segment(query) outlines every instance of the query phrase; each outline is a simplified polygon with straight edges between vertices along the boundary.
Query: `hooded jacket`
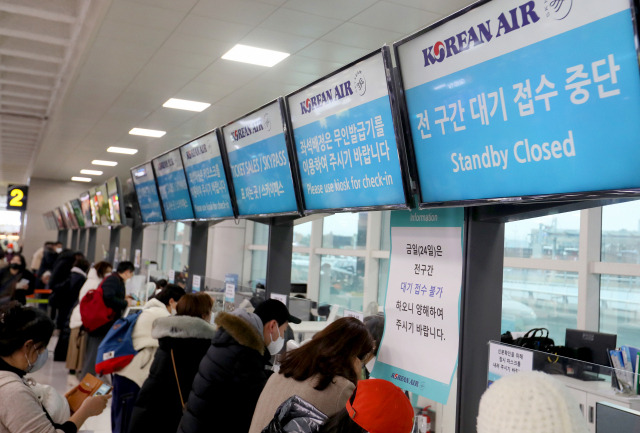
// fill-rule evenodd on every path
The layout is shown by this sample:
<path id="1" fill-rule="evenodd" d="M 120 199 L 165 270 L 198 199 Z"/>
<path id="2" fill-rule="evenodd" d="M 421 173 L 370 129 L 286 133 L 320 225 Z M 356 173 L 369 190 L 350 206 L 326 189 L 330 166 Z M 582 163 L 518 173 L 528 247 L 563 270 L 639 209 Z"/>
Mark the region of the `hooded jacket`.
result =
<path id="1" fill-rule="evenodd" d="M 217 315 L 215 321 L 219 328 L 205 356 L 200 363 L 179 429 L 177 433 L 208 433 L 215 430 L 227 433 L 244 433 L 248 431 L 257 401 L 271 371 L 266 369 L 269 365 L 270 354 L 265 346 L 262 331 L 262 323 L 259 317 L 239 308 L 231 314 L 222 312 Z"/>
<path id="2" fill-rule="evenodd" d="M 127 378 L 141 387 L 148 376 L 150 371 L 152 362 L 159 344 L 158 340 L 152 337 L 152 333 L 153 325 L 156 319 L 165 318 L 170 316 L 166 306 L 160 301 L 156 299 L 151 299 L 146 303 L 135 324 L 132 334 L 132 341 L 134 348 L 138 352 L 129 364 L 122 369 L 116 372 L 116 374 Z"/>
<path id="3" fill-rule="evenodd" d="M 72 329 L 81 327 L 82 323 L 79 306 L 79 303 L 89 290 L 96 289 L 99 285 L 102 280 L 98 275 L 96 269 L 92 267 L 89 271 L 87 277 L 86 281 L 82 287 L 78 296 L 78 303 L 73 310 L 70 321 L 70 328 Z"/>
<path id="4" fill-rule="evenodd" d="M 152 363 L 148 377 L 143 384 L 135 404 L 129 426 L 129 432 L 160 432 L 175 433 L 183 413 L 182 406 L 171 355 L 173 351 L 178 378 L 182 395 L 185 400 L 189 394 L 193 380 L 201 360 L 208 348 L 215 333 L 215 328 L 202 319 L 188 316 L 171 316 L 154 320 L 151 337 L 158 340 L 159 345 Z"/>

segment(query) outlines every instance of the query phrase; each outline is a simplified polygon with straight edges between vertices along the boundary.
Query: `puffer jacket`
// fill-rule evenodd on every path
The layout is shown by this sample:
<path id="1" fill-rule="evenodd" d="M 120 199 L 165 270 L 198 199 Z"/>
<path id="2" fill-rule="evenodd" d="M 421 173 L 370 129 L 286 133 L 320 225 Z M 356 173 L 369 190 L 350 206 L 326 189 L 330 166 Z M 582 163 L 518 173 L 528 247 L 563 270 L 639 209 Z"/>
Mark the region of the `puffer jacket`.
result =
<path id="1" fill-rule="evenodd" d="M 201 362 L 178 431 L 180 433 L 201 433 L 215 431 L 223 431 L 227 433 L 244 433 L 248 431 L 257 401 L 271 372 L 269 363 L 270 355 L 264 343 L 262 332 L 262 322 L 255 314 L 239 309 L 232 314 L 223 312 L 217 315 L 215 321 L 219 328 L 205 356 Z"/>
<path id="2" fill-rule="evenodd" d="M 189 394 L 193 380 L 201 360 L 211 343 L 211 339 L 215 334 L 215 328 L 202 319 L 188 316 L 172 316 L 156 319 L 153 325 L 151 336 L 159 341 L 159 346 L 155 354 L 148 377 L 142 386 L 135 403 L 128 430 L 133 433 L 142 432 L 175 433 L 183 413 L 182 406 L 171 355 L 173 351 L 178 378 L 183 398 L 186 399 Z"/>
<path id="3" fill-rule="evenodd" d="M 272 421 L 263 429 L 261 433 L 316 433 L 327 420 L 327 416 L 310 403 L 306 401 L 298 396 L 292 396 L 279 406 Z"/>
<path id="4" fill-rule="evenodd" d="M 134 349 L 138 351 L 130 363 L 122 369 L 116 372 L 116 374 L 127 378 L 141 387 L 149 374 L 152 362 L 159 344 L 158 340 L 152 337 L 153 324 L 157 319 L 169 317 L 170 313 L 162 302 L 156 299 L 152 299 L 146 303 L 135 324 L 132 334 L 132 341 Z"/>

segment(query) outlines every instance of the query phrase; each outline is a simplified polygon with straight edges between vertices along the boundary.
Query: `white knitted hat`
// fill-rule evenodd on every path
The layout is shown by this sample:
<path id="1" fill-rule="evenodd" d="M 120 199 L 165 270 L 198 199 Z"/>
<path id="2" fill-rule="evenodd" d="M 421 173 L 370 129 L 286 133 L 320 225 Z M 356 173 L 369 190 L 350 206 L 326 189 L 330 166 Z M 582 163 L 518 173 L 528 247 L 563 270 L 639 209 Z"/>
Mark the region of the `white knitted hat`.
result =
<path id="1" fill-rule="evenodd" d="M 531 432 L 558 433 L 588 433 L 588 428 L 578 404 L 564 385 L 549 375 L 541 372 L 523 372 L 501 378 L 494 383 L 486 390 L 481 399 L 477 421 L 477 433 L 527 433 Z"/>

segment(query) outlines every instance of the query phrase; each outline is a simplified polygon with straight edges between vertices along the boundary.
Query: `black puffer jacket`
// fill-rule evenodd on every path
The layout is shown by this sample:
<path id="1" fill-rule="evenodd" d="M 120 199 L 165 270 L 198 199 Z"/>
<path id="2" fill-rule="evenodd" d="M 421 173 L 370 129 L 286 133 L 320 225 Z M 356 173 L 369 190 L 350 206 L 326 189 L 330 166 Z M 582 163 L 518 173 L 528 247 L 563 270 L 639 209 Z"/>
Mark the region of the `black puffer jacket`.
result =
<path id="1" fill-rule="evenodd" d="M 316 433 L 327 420 L 327 416 L 310 403 L 295 394 L 279 406 L 272 421 L 262 430 L 262 433 Z"/>
<path id="2" fill-rule="evenodd" d="M 153 323 L 152 337 L 159 339 L 159 346 L 150 369 L 150 373 L 143 385 L 134 406 L 129 428 L 129 432 L 157 432 L 175 433 L 183 413 L 182 407 L 171 356 L 172 349 L 183 399 L 187 399 L 200 362 L 210 345 L 215 332 L 215 328 L 200 318 L 185 316 L 174 316 L 158 319 Z"/>
<path id="3" fill-rule="evenodd" d="M 215 321 L 219 329 L 199 367 L 179 429 L 177 433 L 210 433 L 216 431 L 228 433 L 246 433 L 249 429 L 255 407 L 258 399 L 271 371 L 266 369 L 269 365 L 270 355 L 264 344 L 264 338 L 254 326 L 234 312 L 234 314 L 219 313 Z"/>

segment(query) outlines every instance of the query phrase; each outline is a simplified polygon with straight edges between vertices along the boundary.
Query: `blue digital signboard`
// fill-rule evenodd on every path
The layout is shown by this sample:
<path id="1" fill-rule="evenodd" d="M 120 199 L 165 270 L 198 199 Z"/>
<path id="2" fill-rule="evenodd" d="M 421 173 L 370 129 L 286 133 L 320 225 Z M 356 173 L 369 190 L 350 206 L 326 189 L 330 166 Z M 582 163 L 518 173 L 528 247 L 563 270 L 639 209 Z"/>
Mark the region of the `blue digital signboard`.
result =
<path id="1" fill-rule="evenodd" d="M 224 144 L 228 157 L 239 216 L 297 213 L 298 208 L 283 120 L 283 105 L 281 100 L 277 100 L 223 127 Z"/>
<path id="2" fill-rule="evenodd" d="M 505 198 L 533 199 L 562 198 L 561 194 L 639 188 L 640 132 L 636 123 L 640 116 L 640 80 L 631 2 L 627 0 L 563 2 L 495 0 L 481 5 L 398 43 L 394 47 L 402 77 L 423 205 L 470 200 L 484 201 Z"/>
<path id="3" fill-rule="evenodd" d="M 403 150 L 398 144 L 389 90 L 390 78 L 388 50 L 385 46 L 382 50 L 375 52 L 288 96 L 287 103 L 292 127 L 304 201 L 305 212 L 310 213 L 322 210 L 352 208 L 406 208 L 407 197 L 402 167 L 404 158 Z"/>
<path id="4" fill-rule="evenodd" d="M 216 132 L 213 131 L 185 145 L 180 148 L 196 218 L 201 219 L 226 218 L 233 217 L 233 210 Z"/>
<path id="5" fill-rule="evenodd" d="M 162 222 L 163 218 L 159 196 L 151 163 L 149 162 L 132 169 L 131 173 L 141 213 L 143 223 L 153 223 Z"/>
<path id="6" fill-rule="evenodd" d="M 185 220 L 194 218 L 190 195 L 188 189 L 179 149 L 175 149 L 154 159 L 153 164 L 162 203 L 166 220 Z"/>

